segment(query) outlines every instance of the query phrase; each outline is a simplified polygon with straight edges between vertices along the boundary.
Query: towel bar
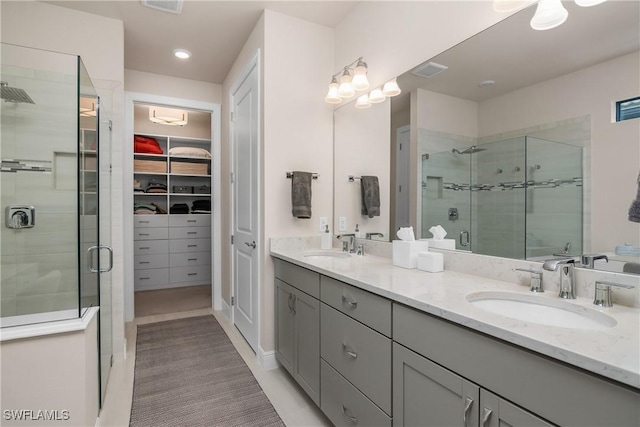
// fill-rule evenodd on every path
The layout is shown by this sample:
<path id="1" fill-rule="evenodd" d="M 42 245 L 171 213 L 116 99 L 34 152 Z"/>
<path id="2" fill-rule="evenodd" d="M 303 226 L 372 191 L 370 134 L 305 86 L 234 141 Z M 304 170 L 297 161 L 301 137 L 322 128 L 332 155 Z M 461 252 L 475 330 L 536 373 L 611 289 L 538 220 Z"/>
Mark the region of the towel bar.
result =
<path id="1" fill-rule="evenodd" d="M 354 182 L 356 180 L 360 180 L 361 178 L 362 177 L 358 176 L 349 175 L 348 177 L 348 181 L 350 182 Z"/>
<path id="2" fill-rule="evenodd" d="M 291 179 L 293 176 L 293 172 L 286 172 L 286 177 L 287 179 Z M 318 173 L 312 173 L 312 179 L 318 179 Z"/>

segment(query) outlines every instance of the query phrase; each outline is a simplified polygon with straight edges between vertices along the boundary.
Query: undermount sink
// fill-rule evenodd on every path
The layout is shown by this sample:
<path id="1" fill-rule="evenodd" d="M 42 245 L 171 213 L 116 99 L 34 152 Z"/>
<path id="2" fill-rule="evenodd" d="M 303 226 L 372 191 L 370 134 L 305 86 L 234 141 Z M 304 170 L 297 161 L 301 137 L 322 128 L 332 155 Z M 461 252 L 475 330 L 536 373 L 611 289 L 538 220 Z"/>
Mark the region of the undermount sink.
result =
<path id="1" fill-rule="evenodd" d="M 488 292 L 469 293 L 466 298 L 469 303 L 478 308 L 501 316 L 533 323 L 550 326 L 578 329 L 606 329 L 616 325 L 617 321 L 608 315 L 595 310 L 571 303 L 561 299 L 550 299 L 544 298 L 539 295 L 528 295 L 506 292 Z"/>
<path id="2" fill-rule="evenodd" d="M 318 251 L 310 251 L 304 253 L 304 257 L 323 258 L 350 258 L 351 254 L 344 252 L 333 251 L 327 250 L 322 250 Z"/>

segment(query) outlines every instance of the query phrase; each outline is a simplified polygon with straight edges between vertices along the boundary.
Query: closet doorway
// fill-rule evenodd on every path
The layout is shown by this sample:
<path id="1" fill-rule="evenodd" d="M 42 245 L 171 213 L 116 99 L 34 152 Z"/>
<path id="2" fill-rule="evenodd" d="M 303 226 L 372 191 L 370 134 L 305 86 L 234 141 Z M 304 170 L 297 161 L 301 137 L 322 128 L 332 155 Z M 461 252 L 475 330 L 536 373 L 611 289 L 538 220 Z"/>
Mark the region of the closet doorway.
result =
<path id="1" fill-rule="evenodd" d="M 220 302 L 220 233 L 219 198 L 219 105 L 129 93 L 127 97 L 127 127 L 128 141 L 125 145 L 125 175 L 123 183 L 125 198 L 125 248 L 129 249 L 125 262 L 125 321 L 138 317 L 216 307 Z"/>

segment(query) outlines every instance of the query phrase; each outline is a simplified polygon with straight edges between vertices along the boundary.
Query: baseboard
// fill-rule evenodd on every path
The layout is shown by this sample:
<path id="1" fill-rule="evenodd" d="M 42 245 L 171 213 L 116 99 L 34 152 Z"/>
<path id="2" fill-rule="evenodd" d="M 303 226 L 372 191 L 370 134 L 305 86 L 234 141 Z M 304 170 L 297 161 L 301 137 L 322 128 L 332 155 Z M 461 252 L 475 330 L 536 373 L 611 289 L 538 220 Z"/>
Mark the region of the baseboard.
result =
<path id="1" fill-rule="evenodd" d="M 230 322 L 231 320 L 231 308 L 223 298 L 222 301 L 222 312 L 226 317 Z"/>
<path id="2" fill-rule="evenodd" d="M 276 359 L 276 354 L 275 350 L 270 351 L 266 352 L 259 345 L 258 350 L 258 361 L 260 366 L 266 371 L 276 369 L 280 366 Z"/>

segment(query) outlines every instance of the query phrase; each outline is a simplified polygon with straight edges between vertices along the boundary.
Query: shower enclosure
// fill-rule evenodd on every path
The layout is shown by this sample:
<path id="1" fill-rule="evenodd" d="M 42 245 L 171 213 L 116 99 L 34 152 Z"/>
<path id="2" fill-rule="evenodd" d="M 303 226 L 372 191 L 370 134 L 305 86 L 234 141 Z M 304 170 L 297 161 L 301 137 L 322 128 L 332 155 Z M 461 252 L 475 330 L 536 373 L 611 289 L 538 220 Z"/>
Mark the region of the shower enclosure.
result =
<path id="1" fill-rule="evenodd" d="M 99 307 L 102 396 L 108 378 L 112 352 L 111 309 L 111 255 L 110 242 L 111 164 L 110 155 L 111 121 L 101 109 L 99 97 L 80 57 L 1 43 L 1 100 L 0 157 L 2 162 L 0 175 L 2 219 L 0 257 L 1 268 L 0 321 L 1 328 L 19 328 L 27 325 L 81 318 L 89 307 Z"/>
<path id="2" fill-rule="evenodd" d="M 429 227 L 440 224 L 448 231 L 448 237 L 456 237 L 456 248 L 482 254 L 521 259 L 533 259 L 562 254 L 582 253 L 582 181 L 582 147 L 526 136 L 474 146 L 459 148 L 422 156 L 422 237 L 430 237 Z"/>

